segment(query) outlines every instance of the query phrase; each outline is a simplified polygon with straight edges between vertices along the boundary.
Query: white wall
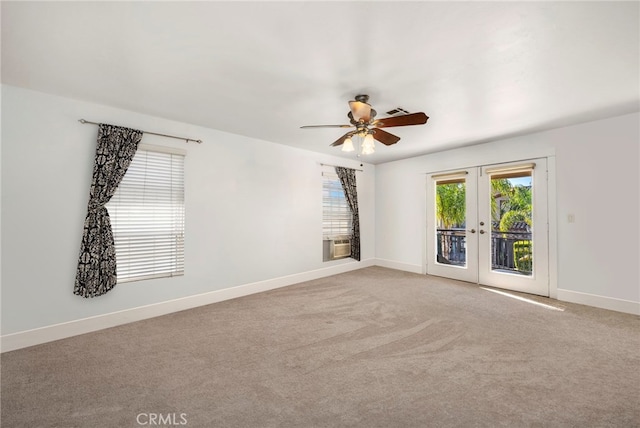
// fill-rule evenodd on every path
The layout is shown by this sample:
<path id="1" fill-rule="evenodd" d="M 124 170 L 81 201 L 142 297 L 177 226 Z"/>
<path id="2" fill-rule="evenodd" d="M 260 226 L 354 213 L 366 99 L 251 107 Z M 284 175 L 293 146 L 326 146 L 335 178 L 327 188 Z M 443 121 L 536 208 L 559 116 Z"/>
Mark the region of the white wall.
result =
<path id="1" fill-rule="evenodd" d="M 274 284 L 292 283 L 298 280 L 336 273 L 336 267 L 345 270 L 361 267 L 374 258 L 374 166 L 365 164 L 357 176 L 360 209 L 363 264 L 350 259 L 322 263 L 321 202 L 321 162 L 360 168 L 360 163 L 200 127 L 4 85 L 2 89 L 2 317 L 2 336 L 103 315 L 243 285 L 280 278 Z M 97 127 L 78 123 L 79 118 L 205 140 L 201 145 L 147 135 L 142 138 L 142 143 L 181 147 L 187 150 L 185 180 L 186 207 L 185 276 L 121 284 L 104 296 L 86 299 L 73 295 L 75 272 L 92 171 Z"/>
<path id="2" fill-rule="evenodd" d="M 568 127 L 384 164 L 376 166 L 376 256 L 379 264 L 420 272 L 423 268 L 426 191 L 425 173 L 465 167 L 539 157 L 549 157 L 555 165 L 555 189 L 550 189 L 551 205 L 555 204 L 556 218 L 551 220 L 557 246 L 552 252 L 557 251 L 557 296 L 561 299 L 637 313 L 640 301 L 639 252 L 639 198 L 640 190 L 639 167 L 640 115 L 636 113 Z M 575 215 L 575 223 L 568 223 L 568 214 Z"/>

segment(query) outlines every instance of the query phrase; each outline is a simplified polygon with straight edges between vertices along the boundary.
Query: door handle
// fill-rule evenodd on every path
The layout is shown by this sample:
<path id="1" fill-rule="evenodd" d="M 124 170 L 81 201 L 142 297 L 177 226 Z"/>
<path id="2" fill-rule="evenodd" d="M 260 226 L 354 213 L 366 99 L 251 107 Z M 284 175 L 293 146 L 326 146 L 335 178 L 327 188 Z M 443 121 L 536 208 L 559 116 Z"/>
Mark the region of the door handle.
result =
<path id="1" fill-rule="evenodd" d="M 480 230 L 479 232 L 480 234 L 484 234 L 486 232 L 484 230 Z"/>
<path id="2" fill-rule="evenodd" d="M 477 231 L 474 229 L 468 230 L 470 233 L 474 233 Z"/>

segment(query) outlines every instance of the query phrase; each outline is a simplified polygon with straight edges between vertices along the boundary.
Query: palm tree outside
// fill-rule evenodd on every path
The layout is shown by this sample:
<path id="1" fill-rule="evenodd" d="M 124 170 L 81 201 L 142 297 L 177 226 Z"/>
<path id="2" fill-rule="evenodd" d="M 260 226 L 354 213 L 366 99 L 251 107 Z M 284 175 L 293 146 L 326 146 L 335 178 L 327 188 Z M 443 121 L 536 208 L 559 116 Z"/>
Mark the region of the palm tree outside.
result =
<path id="1" fill-rule="evenodd" d="M 464 231 L 466 216 L 466 188 L 464 180 L 446 181 L 436 184 L 436 213 L 438 224 L 437 230 L 438 256 L 438 262 L 447 264 L 466 265 L 465 231 Z"/>
<path id="2" fill-rule="evenodd" d="M 524 172 L 515 176 L 507 177 L 496 177 L 491 179 L 492 199 L 492 231 L 491 235 L 492 241 L 492 269 L 504 269 L 527 275 L 531 275 L 533 267 L 531 234 L 532 220 L 532 205 L 531 172 Z"/>

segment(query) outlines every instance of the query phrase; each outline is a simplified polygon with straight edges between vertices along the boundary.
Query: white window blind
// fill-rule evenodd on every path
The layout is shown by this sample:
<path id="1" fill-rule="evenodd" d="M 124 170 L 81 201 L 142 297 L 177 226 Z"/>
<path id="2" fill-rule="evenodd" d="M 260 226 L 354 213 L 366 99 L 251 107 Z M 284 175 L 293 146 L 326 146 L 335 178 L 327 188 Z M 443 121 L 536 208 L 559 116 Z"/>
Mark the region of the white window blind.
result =
<path id="1" fill-rule="evenodd" d="M 323 239 L 331 238 L 339 236 L 350 236 L 351 232 L 352 214 L 347 201 L 340 181 L 337 175 L 324 172 L 323 175 Z"/>
<path id="2" fill-rule="evenodd" d="M 180 275 L 184 275 L 184 228 L 185 220 L 184 197 L 184 153 L 176 151 L 140 145 L 130 166 L 110 202 L 106 205 L 110 215 L 116 249 L 117 271 L 118 283 L 123 282 Z"/>

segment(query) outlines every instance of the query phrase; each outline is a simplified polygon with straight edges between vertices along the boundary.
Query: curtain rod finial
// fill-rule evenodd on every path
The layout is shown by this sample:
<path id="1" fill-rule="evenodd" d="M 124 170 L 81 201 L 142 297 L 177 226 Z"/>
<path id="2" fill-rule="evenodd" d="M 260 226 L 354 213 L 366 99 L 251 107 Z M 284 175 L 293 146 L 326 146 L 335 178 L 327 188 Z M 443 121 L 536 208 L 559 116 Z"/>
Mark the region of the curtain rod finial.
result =
<path id="1" fill-rule="evenodd" d="M 86 122 L 86 120 L 84 119 L 79 119 L 79 122 L 83 124 L 87 123 Z"/>

